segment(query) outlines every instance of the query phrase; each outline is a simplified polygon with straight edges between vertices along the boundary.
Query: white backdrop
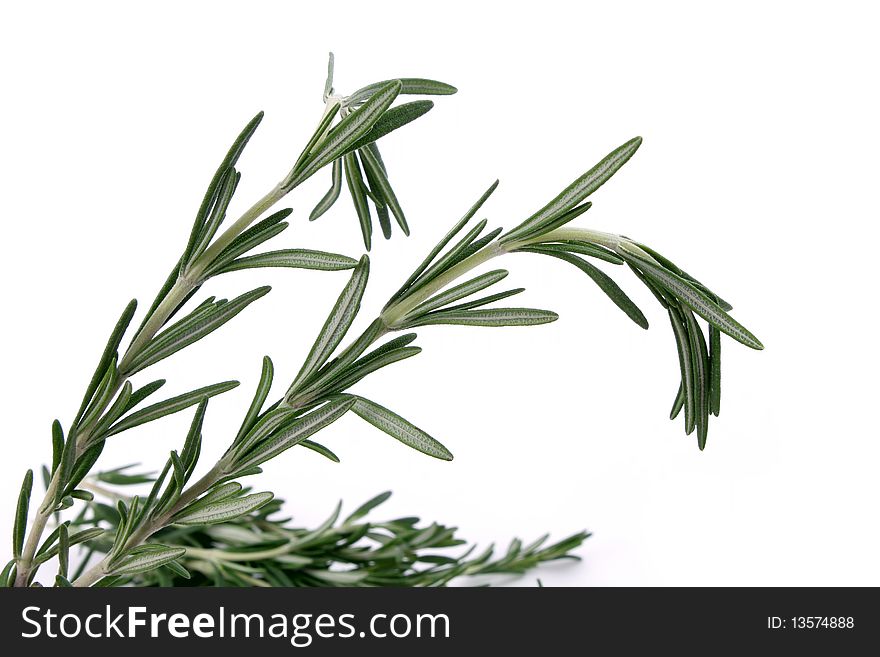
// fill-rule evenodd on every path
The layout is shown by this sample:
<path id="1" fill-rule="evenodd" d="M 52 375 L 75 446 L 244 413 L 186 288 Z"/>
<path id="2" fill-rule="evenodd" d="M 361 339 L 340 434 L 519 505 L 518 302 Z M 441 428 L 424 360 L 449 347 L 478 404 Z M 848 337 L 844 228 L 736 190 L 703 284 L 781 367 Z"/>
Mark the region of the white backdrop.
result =
<path id="1" fill-rule="evenodd" d="M 407 2 L 22 3 L 5 5 L 0 25 L 2 281 L 3 311 L 0 340 L 4 456 L 0 526 L 7 537 L 22 473 L 47 459 L 52 418 L 68 423 L 111 327 L 129 297 L 147 304 L 183 245 L 204 187 L 235 133 L 261 108 L 267 116 L 240 163 L 244 176 L 232 210 L 242 210 L 285 174 L 320 114 L 327 50 L 337 53 L 337 89 L 348 92 L 375 80 L 398 76 L 434 77 L 459 86 L 459 95 L 438 99 L 434 112 L 386 140 L 383 154 L 414 234 L 376 242 L 361 327 L 495 176 L 502 185 L 485 210 L 493 224 L 512 227 L 613 148 L 639 133 L 646 141 L 634 159 L 594 197 L 594 207 L 577 224 L 627 234 L 662 250 L 735 304 L 735 314 L 765 342 L 762 354 L 725 340 L 723 408 L 703 453 L 667 415 L 677 384 L 677 357 L 665 314 L 627 271 L 613 271 L 653 323 L 647 334 L 634 326 L 574 268 L 535 257 L 508 256 L 511 286 L 527 286 L 521 303 L 559 311 L 560 322 L 522 330 L 433 327 L 419 332 L 424 354 L 376 374 L 359 389 L 431 432 L 455 452 L 455 462 L 441 463 L 409 450 L 354 417 L 344 418 L 321 436 L 343 459 L 338 466 L 302 449 L 273 462 L 256 484 L 285 498 L 299 522 L 318 523 L 341 497 L 350 507 L 387 488 L 396 494 L 380 512 L 457 524 L 465 536 L 481 543 L 592 530 L 580 564 L 545 568 L 538 575 L 552 585 L 879 585 L 876 467 L 880 442 L 874 419 L 877 349 L 874 300 L 878 131 L 876 15 L 870 3 L 739 3 L 734 12 L 704 3 L 544 3 L 446 2 L 431 9 Z M 230 297 L 270 280 L 274 291 L 222 330 L 150 371 L 169 380 L 165 396 L 233 377 L 244 383 L 209 406 L 204 460 L 219 455 L 250 398 L 264 352 L 275 359 L 278 390 L 294 375 L 348 274 L 258 269 L 212 280 L 203 292 Z M 316 224 L 305 219 L 329 181 L 323 174 L 289 196 L 294 224 L 276 243 L 359 255 L 363 247 L 348 196 Z M 181 441 L 190 412 L 115 438 L 105 453 L 108 464 L 141 461 L 153 468 Z"/>

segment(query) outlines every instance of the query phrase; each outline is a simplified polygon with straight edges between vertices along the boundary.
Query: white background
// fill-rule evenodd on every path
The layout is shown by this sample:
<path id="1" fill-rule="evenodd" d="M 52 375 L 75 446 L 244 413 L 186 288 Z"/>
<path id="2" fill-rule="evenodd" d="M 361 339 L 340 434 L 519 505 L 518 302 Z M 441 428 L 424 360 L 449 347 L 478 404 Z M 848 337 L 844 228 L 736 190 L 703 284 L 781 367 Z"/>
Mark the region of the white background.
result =
<path id="1" fill-rule="evenodd" d="M 451 448 L 457 459 L 445 464 L 411 451 L 352 416 L 344 418 L 321 436 L 344 459 L 338 466 L 302 449 L 274 461 L 256 484 L 285 498 L 298 521 L 317 524 L 341 497 L 350 507 L 387 488 L 396 494 L 380 512 L 457 524 L 465 536 L 478 542 L 592 530 L 579 565 L 544 568 L 544 583 L 561 585 L 878 585 L 877 467 L 880 448 L 875 420 L 877 352 L 875 304 L 878 164 L 877 19 L 871 3 L 742 2 L 728 10 L 702 3 L 542 3 L 370 2 L 8 3 L 0 21 L 2 296 L 0 335 L 3 464 L 0 524 L 7 537 L 22 473 L 48 459 L 50 421 L 69 422 L 113 322 L 132 295 L 147 304 L 181 250 L 203 190 L 234 134 L 261 108 L 267 116 L 240 163 L 244 178 L 232 210 L 241 211 L 285 174 L 320 115 L 326 53 L 335 50 L 339 91 L 395 76 L 434 77 L 460 87 L 424 118 L 384 141 L 383 155 L 414 232 L 410 239 L 375 240 L 372 276 L 358 327 L 363 327 L 427 251 L 496 176 L 503 183 L 485 211 L 494 225 L 514 226 L 610 150 L 638 133 L 646 140 L 636 157 L 594 197 L 594 208 L 577 224 L 627 234 L 662 250 L 735 304 L 735 314 L 765 342 L 762 354 L 725 340 L 722 410 L 703 453 L 667 415 L 677 384 L 677 356 L 664 313 L 626 270 L 612 272 L 645 310 L 653 326 L 647 334 L 634 326 L 573 268 L 534 256 L 508 256 L 509 284 L 527 286 L 521 303 L 558 310 L 560 322 L 524 330 L 435 327 L 421 331 L 422 355 L 376 374 L 358 389 L 425 428 Z M 244 385 L 210 403 L 203 461 L 221 453 L 252 394 L 264 352 L 275 358 L 279 392 L 294 374 L 348 274 L 258 269 L 214 279 L 202 292 L 230 297 L 269 281 L 274 292 L 218 332 L 140 378 L 168 377 L 165 396 L 232 377 Z M 273 246 L 320 248 L 357 256 L 363 249 L 347 194 L 319 223 L 305 221 L 329 181 L 325 172 L 290 196 L 294 224 Z M 108 465 L 140 460 L 153 469 L 181 442 L 190 412 L 114 438 L 105 453 Z"/>

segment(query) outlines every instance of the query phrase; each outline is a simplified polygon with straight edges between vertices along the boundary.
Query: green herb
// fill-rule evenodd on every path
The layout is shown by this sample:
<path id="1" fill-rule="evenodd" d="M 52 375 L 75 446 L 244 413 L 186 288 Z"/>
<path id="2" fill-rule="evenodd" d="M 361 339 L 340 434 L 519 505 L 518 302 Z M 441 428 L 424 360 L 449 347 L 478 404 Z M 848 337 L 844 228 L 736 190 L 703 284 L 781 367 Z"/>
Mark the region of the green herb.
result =
<path id="1" fill-rule="evenodd" d="M 625 237 L 570 226 L 591 204 L 588 198 L 631 158 L 642 142 L 638 137 L 619 147 L 511 231 L 487 230 L 488 219 L 467 227 L 497 187 L 497 180 L 450 230 L 361 333 L 349 340 L 369 283 L 370 260 L 299 248 L 251 253 L 286 229 L 290 208 L 265 215 L 282 198 L 324 167 L 331 169 L 332 186 L 310 216 L 316 219 L 337 200 L 344 173 L 367 248 L 372 235 L 371 203 L 386 237 L 391 234 L 391 216 L 405 234 L 410 230 L 375 142 L 426 112 L 431 105 L 423 101 L 393 105 L 400 94 L 451 94 L 455 88 L 440 82 L 408 78 L 371 84 L 347 97 L 334 94 L 331 55 L 323 115 L 287 176 L 236 220 L 225 225 L 227 209 L 241 179 L 235 165 L 262 118 L 259 113 L 236 139 L 211 181 L 198 210 L 186 245 L 136 330 L 131 330 L 138 303 L 130 301 L 113 329 L 67 432 L 59 421 L 53 422 L 51 468 L 44 468 L 46 491 L 41 503 L 31 504 L 33 473 L 28 471 L 18 500 L 13 531 L 13 558 L 0 575 L 2 585 L 30 586 L 40 565 L 57 556 L 59 563 L 56 585 L 75 587 L 118 584 L 355 585 L 444 585 L 457 576 L 504 572 L 520 573 L 542 562 L 567 557 L 588 535 L 581 533 L 546 548 L 541 540 L 525 548 L 516 540 L 501 559 L 490 550 L 477 556 L 436 554 L 432 551 L 462 544 L 452 528 L 406 519 L 374 524 L 360 520 L 388 495 L 374 499 L 339 524 L 337 512 L 317 530 L 296 529 L 274 515 L 281 506 L 273 493 L 247 490 L 238 480 L 260 473 L 260 465 L 299 446 L 338 462 L 339 457 L 314 437 L 349 412 L 406 446 L 440 460 L 452 460 L 452 452 L 428 432 L 381 404 L 351 391 L 358 382 L 381 369 L 420 354 L 415 333 L 391 334 L 430 325 L 493 327 L 540 325 L 559 318 L 550 310 L 492 305 L 524 290 L 491 291 L 508 276 L 504 268 L 475 274 L 471 271 L 495 258 L 518 252 L 550 257 L 577 267 L 637 325 L 648 329 L 647 317 L 617 283 L 591 261 L 628 266 L 668 313 L 678 351 L 680 371 L 672 418 L 684 409 L 686 433 L 696 432 L 699 449 L 706 446 L 709 418 L 720 410 L 720 333 L 752 348 L 763 348 L 755 336 L 728 314 L 731 305 L 655 250 Z M 267 403 L 276 372 L 269 357 L 263 359 L 260 380 L 239 427 L 223 456 L 198 478 L 203 424 L 210 400 L 239 385 L 234 381 L 211 384 L 143 406 L 166 383 L 161 379 L 136 388 L 130 378 L 208 336 L 271 291 L 266 285 L 229 300 L 209 297 L 186 307 L 206 280 L 242 269 L 270 267 L 352 272 L 300 368 L 280 399 Z M 109 438 L 194 406 L 192 423 L 179 448 L 170 452 L 155 473 L 132 473 L 130 466 L 91 474 Z M 142 495 L 123 496 L 113 486 L 147 486 Z M 80 509 L 72 520 L 59 518 L 79 501 Z M 53 516 L 56 525 L 45 540 L 42 536 Z M 708 343 L 696 316 L 709 325 Z M 95 493 L 116 503 L 94 500 Z"/>

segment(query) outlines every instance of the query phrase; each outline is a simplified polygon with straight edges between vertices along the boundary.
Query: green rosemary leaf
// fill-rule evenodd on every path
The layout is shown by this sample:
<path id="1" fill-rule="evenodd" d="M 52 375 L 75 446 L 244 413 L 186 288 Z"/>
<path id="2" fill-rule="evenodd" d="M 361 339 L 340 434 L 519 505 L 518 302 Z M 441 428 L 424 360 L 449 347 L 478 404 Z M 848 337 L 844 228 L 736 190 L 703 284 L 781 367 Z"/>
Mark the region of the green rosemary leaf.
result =
<path id="1" fill-rule="evenodd" d="M 457 311 L 468 310 L 490 304 L 494 302 L 523 292 L 526 288 L 517 288 L 484 297 L 465 303 L 446 307 L 445 311 Z"/>
<path id="2" fill-rule="evenodd" d="M 232 319 L 249 305 L 272 290 L 268 285 L 243 294 L 227 303 L 216 302 L 209 307 L 198 310 L 156 336 L 133 360 L 129 368 L 132 374 L 158 362 L 208 335 Z"/>
<path id="3" fill-rule="evenodd" d="M 275 496 L 270 492 L 261 492 L 238 498 L 222 500 L 193 510 L 185 509 L 175 516 L 172 521 L 179 525 L 205 525 L 226 522 L 242 515 L 250 513 L 270 501 Z"/>
<path id="4" fill-rule="evenodd" d="M 10 588 L 14 582 L 17 572 L 16 565 L 18 560 L 14 559 L 10 559 L 6 564 L 0 573 L 0 588 Z"/>
<path id="5" fill-rule="evenodd" d="M 363 180 L 361 176 L 360 168 L 353 154 L 346 154 L 343 159 L 346 180 L 359 220 L 365 248 L 369 251 L 371 247 L 372 222 Z"/>
<path id="6" fill-rule="evenodd" d="M 373 510 L 385 502 L 391 497 L 392 493 L 391 491 L 386 491 L 372 498 L 360 506 L 345 519 L 343 524 L 350 524 L 368 515 Z"/>
<path id="7" fill-rule="evenodd" d="M 453 287 L 430 298 L 412 310 L 407 316 L 414 318 L 435 310 L 482 290 L 506 278 L 509 272 L 502 269 L 487 272 L 459 285 Z"/>
<path id="8" fill-rule="evenodd" d="M 17 504 L 13 532 L 13 554 L 16 559 L 21 558 L 26 533 L 29 504 L 33 483 L 33 471 L 29 469 L 26 473 L 20 491 Z"/>
<path id="9" fill-rule="evenodd" d="M 325 363 L 346 334 L 359 310 L 361 301 L 369 275 L 369 258 L 364 255 L 355 269 L 348 283 L 341 293 L 310 351 L 296 378 L 288 391 L 288 395 Z"/>
<path id="10" fill-rule="evenodd" d="M 339 101 L 335 101 L 326 107 L 324 114 L 321 120 L 294 165 L 291 171 L 297 171 L 314 153 L 314 149 L 327 134 L 334 119 L 341 109 Z"/>
<path id="11" fill-rule="evenodd" d="M 93 540 L 105 534 L 105 530 L 99 527 L 94 527 L 69 535 L 68 540 L 68 546 L 70 547 Z M 47 546 L 45 550 L 40 550 L 34 560 L 38 564 L 44 563 L 57 555 L 59 550 L 59 546 L 56 542 L 55 545 Z M 66 527 L 66 522 L 61 525 Z M 54 535 L 57 539 L 58 532 Z"/>
<path id="12" fill-rule="evenodd" d="M 109 402 L 116 388 L 116 383 L 119 376 L 116 357 L 115 355 L 111 360 L 108 366 L 104 377 L 98 385 L 91 403 L 80 421 L 80 426 L 87 427 L 97 420 L 99 415 Z"/>
<path id="13" fill-rule="evenodd" d="M 127 412 L 131 410 L 167 383 L 165 379 L 160 379 L 145 385 L 141 388 L 132 392 L 124 412 Z"/>
<path id="14" fill-rule="evenodd" d="M 309 221 L 314 221 L 324 214 L 339 198 L 342 187 L 342 160 L 341 158 L 334 161 L 332 167 L 332 181 L 330 189 L 318 203 L 309 215 Z"/>
<path id="15" fill-rule="evenodd" d="M 644 274 L 666 289 L 709 323 L 739 342 L 756 350 L 760 350 L 764 347 L 757 338 L 743 326 L 727 314 L 719 305 L 691 283 L 656 264 L 649 261 L 624 243 L 619 247 Z"/>
<path id="16" fill-rule="evenodd" d="M 305 440 L 318 431 L 328 426 L 344 415 L 352 406 L 355 400 L 347 397 L 341 397 L 322 406 L 306 415 L 296 419 L 283 426 L 267 438 L 253 446 L 236 464 L 237 471 L 247 470 L 263 463 Z"/>
<path id="17" fill-rule="evenodd" d="M 59 543 L 58 547 L 59 567 L 58 576 L 66 580 L 68 574 L 69 558 L 69 542 L 68 527 L 65 523 L 59 526 Z"/>
<path id="18" fill-rule="evenodd" d="M 233 446 L 237 445 L 252 428 L 260 414 L 274 379 L 274 366 L 272 360 L 267 356 L 263 357 L 261 375 L 254 396 L 238 432 L 233 442 Z"/>
<path id="19" fill-rule="evenodd" d="M 647 330 L 649 326 L 647 319 L 638 307 L 617 284 L 613 279 L 596 267 L 583 259 L 571 254 L 558 251 L 546 250 L 541 247 L 523 249 L 523 250 L 546 255 L 560 259 L 573 265 L 588 275 L 605 294 L 634 322 L 642 328 Z"/>
<path id="20" fill-rule="evenodd" d="M 242 491 L 242 485 L 237 482 L 229 482 L 214 487 L 207 493 L 186 508 L 193 510 L 217 502 L 228 499 L 237 495 Z"/>
<path id="21" fill-rule="evenodd" d="M 401 85 L 400 95 L 451 95 L 456 93 L 457 89 L 453 86 L 439 81 L 419 78 L 397 78 Z M 347 98 L 347 104 L 356 104 L 364 101 L 390 81 L 382 81 L 367 86 L 360 89 Z"/>
<path id="22" fill-rule="evenodd" d="M 325 457 L 335 463 L 339 463 L 340 461 L 339 457 L 331 450 L 325 446 L 316 442 L 308 440 L 303 440 L 300 444 L 300 446 L 307 448 Z"/>
<path id="23" fill-rule="evenodd" d="M 483 219 L 470 229 L 447 253 L 442 256 L 432 265 L 425 270 L 417 281 L 412 284 L 407 291 L 408 294 L 420 289 L 466 257 L 468 248 L 472 245 L 487 225 L 487 220 Z"/>
<path id="24" fill-rule="evenodd" d="M 284 249 L 236 259 L 217 271 L 218 274 L 244 269 L 266 267 L 283 267 L 330 271 L 337 271 L 351 269 L 357 265 L 357 260 L 338 254 L 305 249 Z"/>
<path id="25" fill-rule="evenodd" d="M 244 148 L 262 120 L 264 112 L 259 112 L 245 127 L 232 145 L 212 178 L 196 216 L 187 246 L 181 259 L 184 266 L 191 262 L 194 249 L 197 243 L 216 199 L 223 178 L 237 162 Z"/>
<path id="26" fill-rule="evenodd" d="M 542 235 L 551 233 L 552 231 L 569 223 L 583 214 L 592 207 L 592 203 L 588 201 L 580 205 L 576 206 L 554 218 L 547 219 L 546 221 L 523 233 L 517 236 L 517 240 L 522 241 Z"/>
<path id="27" fill-rule="evenodd" d="M 281 407 L 266 411 L 254 424 L 239 442 L 231 447 L 230 452 L 237 457 L 245 453 L 253 446 L 268 436 L 277 428 L 293 418 L 297 417 L 297 411 L 289 408 Z"/>
<path id="28" fill-rule="evenodd" d="M 180 460 L 185 469 L 187 479 L 191 476 L 201 450 L 201 432 L 206 411 L 209 399 L 205 398 L 199 404 L 195 413 L 189 430 L 185 439 L 183 448 L 180 454 Z"/>
<path id="29" fill-rule="evenodd" d="M 421 347 L 405 347 L 385 352 L 375 357 L 369 356 L 356 362 L 346 370 L 340 374 L 339 378 L 333 380 L 328 384 L 326 392 L 328 394 L 342 391 L 350 387 L 371 373 L 386 366 L 416 355 L 422 352 Z"/>
<path id="30" fill-rule="evenodd" d="M 100 420 L 93 430 L 91 435 L 99 437 L 103 435 L 107 428 L 124 414 L 128 407 L 132 391 L 132 385 L 130 381 L 126 381 L 113 404 Z"/>
<path id="31" fill-rule="evenodd" d="M 131 321 L 137 306 L 137 301 L 132 299 L 124 310 L 113 330 L 103 352 L 89 385 L 73 424 L 78 425 L 91 401 L 100 383 L 104 379 L 109 364 L 115 358 L 123 336 Z"/>
<path id="32" fill-rule="evenodd" d="M 353 397 L 354 403 L 351 410 L 360 417 L 377 428 L 406 445 L 418 451 L 438 459 L 449 461 L 453 459 L 452 454 L 442 444 L 425 432 L 390 410 L 376 403 L 362 397 Z"/>
<path id="33" fill-rule="evenodd" d="M 667 308 L 677 345 L 681 374 L 681 380 L 685 395 L 685 430 L 688 435 L 692 432 L 695 425 L 696 400 L 695 381 L 695 375 L 689 337 L 688 332 L 678 309 L 671 307 Z"/>
<path id="34" fill-rule="evenodd" d="M 293 211 L 289 207 L 273 214 L 249 228 L 236 238 L 207 266 L 203 275 L 204 280 L 211 277 L 239 256 L 253 249 L 284 231 L 288 227 L 288 223 L 283 221 Z"/>
<path id="35" fill-rule="evenodd" d="M 461 262 L 483 248 L 495 239 L 504 229 L 500 227 L 491 231 L 482 237 L 474 241 L 470 244 L 450 262 L 447 265 L 447 269 Z"/>
<path id="36" fill-rule="evenodd" d="M 411 322 L 406 326 L 411 327 L 442 324 L 491 327 L 512 326 L 527 326 L 543 324 L 555 321 L 559 318 L 556 312 L 525 308 L 499 308 L 495 309 L 459 311 L 439 311 L 430 313 Z"/>
<path id="37" fill-rule="evenodd" d="M 410 233 L 403 211 L 381 165 L 374 155 L 369 149 L 364 148 L 357 151 L 371 180 L 374 180 L 382 196 L 404 234 L 408 236 Z"/>
<path id="38" fill-rule="evenodd" d="M 379 119 L 388 109 L 400 92 L 401 84 L 397 81 L 391 81 L 378 90 L 362 105 L 342 119 L 327 135 L 301 167 L 295 168 L 291 175 L 281 185 L 286 190 L 290 190 L 311 176 L 321 168 L 337 159 L 349 151 L 361 138 L 365 136 Z"/>
<path id="39" fill-rule="evenodd" d="M 190 261 L 194 260 L 200 256 L 209 245 L 220 225 L 226 217 L 226 212 L 242 175 L 231 166 L 224 175 L 220 184 L 218 195 L 210 214 L 200 232 L 197 243 L 193 250 Z"/>
<path id="40" fill-rule="evenodd" d="M 187 580 L 191 579 L 192 574 L 178 562 L 173 560 L 163 564 L 163 567 L 171 570 L 174 574 Z"/>
<path id="41" fill-rule="evenodd" d="M 106 435 L 111 436 L 140 425 L 180 411 L 199 403 L 203 400 L 231 390 L 239 385 L 239 381 L 228 381 L 207 386 L 151 405 L 124 418 L 109 429 Z"/>
<path id="42" fill-rule="evenodd" d="M 630 270 L 649 290 L 661 306 L 665 309 L 669 309 L 669 303 L 663 291 L 640 271 L 630 263 L 626 263 Z"/>
<path id="43" fill-rule="evenodd" d="M 498 187 L 499 181 L 495 180 L 470 209 L 440 241 L 432 250 L 401 287 L 389 300 L 383 308 L 385 310 L 402 297 L 410 289 L 413 284 L 430 265 L 436 257 L 446 246 L 465 226 Z"/>
<path id="44" fill-rule="evenodd" d="M 378 141 L 379 139 L 422 116 L 432 109 L 434 105 L 432 101 L 426 100 L 407 102 L 391 108 L 383 114 L 370 131 L 356 142 L 352 146 L 347 152 L 363 148 Z"/>
<path id="45" fill-rule="evenodd" d="M 580 241 L 565 241 L 557 243 L 549 242 L 529 245 L 535 247 L 539 247 L 545 250 L 552 251 L 558 251 L 588 256 L 602 260 L 617 265 L 624 265 L 624 260 L 611 251 L 603 247 L 586 242 Z"/>
<path id="46" fill-rule="evenodd" d="M 367 187 L 365 191 L 369 197 L 373 200 L 376 212 L 383 235 L 386 239 L 390 239 L 392 231 L 391 230 L 390 215 L 388 205 L 388 201 L 382 193 L 381 185 L 371 169 L 367 165 L 362 153 L 367 149 L 361 149 L 354 151 L 366 178 Z"/>
<path id="47" fill-rule="evenodd" d="M 672 408 L 670 412 L 670 420 L 674 420 L 678 416 L 684 405 L 685 399 L 684 387 L 682 383 L 680 383 L 679 388 L 674 401 Z"/>
<path id="48" fill-rule="evenodd" d="M 56 419 L 53 421 L 52 428 L 52 449 L 53 453 L 51 473 L 54 473 L 59 466 L 64 448 L 64 433 L 60 421 Z"/>
<path id="49" fill-rule="evenodd" d="M 136 474 L 128 474 L 123 471 L 133 466 L 130 465 L 108 471 L 95 473 L 94 478 L 98 481 L 119 486 L 144 484 L 153 482 L 154 478 L 148 473 Z"/>
<path id="50" fill-rule="evenodd" d="M 721 370 L 721 348 L 720 333 L 717 328 L 710 326 L 709 331 L 710 355 L 710 412 L 717 417 L 720 412 Z"/>
<path id="51" fill-rule="evenodd" d="M 636 245 L 658 261 L 661 265 L 675 274 L 690 282 L 721 306 L 723 310 L 728 312 L 732 310 L 732 306 L 696 279 L 683 270 L 667 258 L 652 248 L 644 244 L 636 242 Z"/>
<path id="52" fill-rule="evenodd" d="M 141 547 L 138 551 L 126 555 L 111 566 L 110 575 L 119 576 L 134 575 L 152 570 L 185 556 L 186 549 L 181 547 L 170 547 L 157 544 L 150 544 Z"/>
<path id="53" fill-rule="evenodd" d="M 696 424 L 698 439 L 698 447 L 702 451 L 706 445 L 709 417 L 709 390 L 710 386 L 709 369 L 709 357 L 704 336 L 694 317 L 693 313 L 688 310 L 685 314 L 688 325 L 688 330 L 691 340 L 692 357 L 694 361 L 695 378 L 698 385 L 696 403 Z"/>
<path id="54" fill-rule="evenodd" d="M 622 145 L 610 153 L 591 169 L 573 182 L 545 206 L 522 223 L 502 237 L 501 242 L 506 243 L 514 240 L 540 226 L 545 225 L 554 218 L 571 209 L 585 199 L 609 179 L 629 160 L 643 142 L 639 136 Z"/>

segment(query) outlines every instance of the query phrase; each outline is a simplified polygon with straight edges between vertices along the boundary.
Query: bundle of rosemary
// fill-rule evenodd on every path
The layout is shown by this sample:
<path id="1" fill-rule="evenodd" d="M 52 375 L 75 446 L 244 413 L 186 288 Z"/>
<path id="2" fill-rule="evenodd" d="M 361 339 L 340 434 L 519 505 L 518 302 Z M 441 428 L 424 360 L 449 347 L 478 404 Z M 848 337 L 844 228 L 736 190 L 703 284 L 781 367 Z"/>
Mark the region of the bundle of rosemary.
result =
<path id="1" fill-rule="evenodd" d="M 462 575 L 523 572 L 543 562 L 567 557 L 588 536 L 584 532 L 545 547 L 547 536 L 527 546 L 516 540 L 500 559 L 491 550 L 451 554 L 442 550 L 463 544 L 453 528 L 408 517 L 374 524 L 364 517 L 389 495 L 376 497 L 339 522 L 340 508 L 318 529 L 296 528 L 278 514 L 282 503 L 270 492 L 254 492 L 239 481 L 259 473 L 262 464 L 297 446 L 339 461 L 333 451 L 314 437 L 349 411 L 407 446 L 439 459 L 451 460 L 451 452 L 428 433 L 381 404 L 351 391 L 358 382 L 380 369 L 420 353 L 413 328 L 444 324 L 491 327 L 539 325 L 558 319 L 552 311 L 493 305 L 524 290 L 520 288 L 479 295 L 502 281 L 509 272 L 499 268 L 468 278 L 471 271 L 490 260 L 511 253 L 530 253 L 559 259 L 580 269 L 638 326 L 649 327 L 643 312 L 594 261 L 628 267 L 669 315 L 681 367 L 671 417 L 684 410 L 685 433 L 695 432 L 700 450 L 706 446 L 709 417 L 720 410 L 720 333 L 759 350 L 762 344 L 729 314 L 730 304 L 654 249 L 626 237 L 569 226 L 592 205 L 586 199 L 625 164 L 642 143 L 638 137 L 620 146 L 512 230 L 487 230 L 488 220 L 471 221 L 498 186 L 495 182 L 440 241 L 361 333 L 343 345 L 357 317 L 369 278 L 369 259 L 303 249 L 252 251 L 285 230 L 290 208 L 267 214 L 281 199 L 326 166 L 331 169 L 331 188 L 310 214 L 316 220 L 339 198 L 344 174 L 367 250 L 372 236 L 371 204 L 386 238 L 391 236 L 391 214 L 405 235 L 409 226 L 388 178 L 376 141 L 432 109 L 430 100 L 393 104 L 402 94 L 443 95 L 456 92 L 452 86 L 432 80 L 405 78 L 371 84 L 346 97 L 334 93 L 331 55 L 321 120 L 294 165 L 277 185 L 221 231 L 240 178 L 236 163 L 263 116 L 259 113 L 236 139 L 208 186 L 186 245 L 136 330 L 130 331 L 138 304 L 129 302 L 112 332 L 78 410 L 65 430 L 60 421 L 52 423 L 52 463 L 42 469 L 46 492 L 29 520 L 34 473 L 28 471 L 21 489 L 13 532 L 13 557 L 0 575 L 2 585 L 31 586 L 41 565 L 57 558 L 56 586 L 216 584 L 272 586 L 359 585 L 441 586 Z M 267 404 L 275 375 L 272 361 L 264 356 L 259 383 L 236 434 L 225 437 L 227 451 L 198 478 L 203 423 L 210 399 L 239 385 L 234 381 L 220 382 L 144 406 L 166 381 L 133 384 L 136 375 L 212 333 L 271 290 L 262 286 L 230 300 L 211 297 L 189 304 L 205 281 L 240 269 L 282 267 L 352 272 L 301 367 L 279 399 Z M 109 438 L 193 406 L 196 413 L 179 449 L 170 452 L 157 474 L 132 474 L 128 468 L 92 473 Z M 140 495 L 121 494 L 117 486 L 143 486 Z M 119 351 L 127 332 L 131 343 Z M 697 316 L 708 324 L 707 338 Z"/>

